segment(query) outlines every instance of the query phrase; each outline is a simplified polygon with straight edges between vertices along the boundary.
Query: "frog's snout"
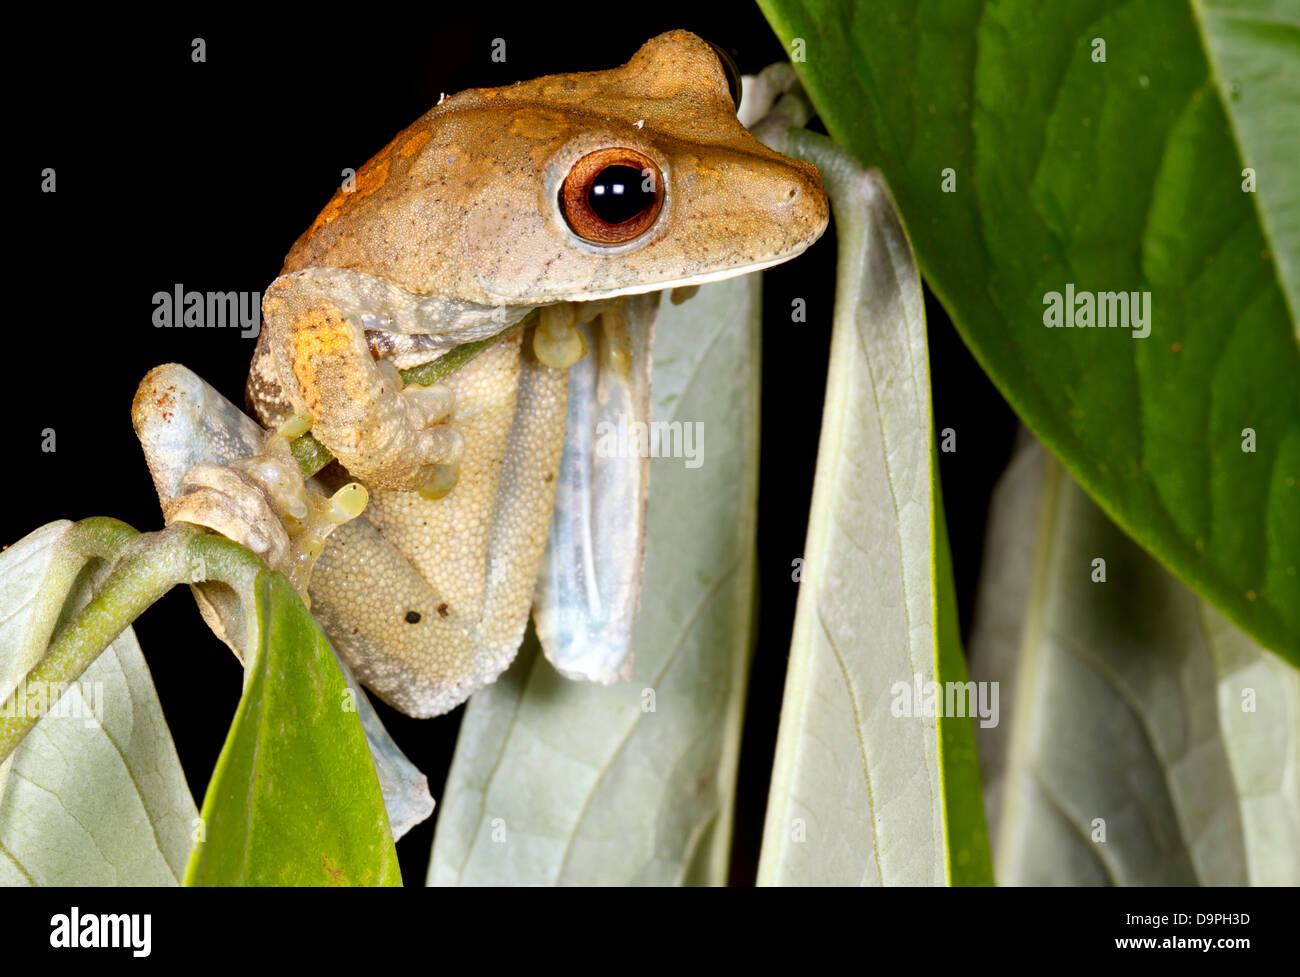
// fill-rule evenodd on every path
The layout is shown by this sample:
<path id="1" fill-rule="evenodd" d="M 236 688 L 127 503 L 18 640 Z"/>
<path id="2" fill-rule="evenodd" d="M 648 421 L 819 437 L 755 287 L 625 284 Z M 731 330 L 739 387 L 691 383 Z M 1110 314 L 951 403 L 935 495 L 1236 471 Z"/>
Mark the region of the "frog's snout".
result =
<path id="1" fill-rule="evenodd" d="M 689 200 L 690 211 L 678 222 L 679 238 L 695 232 L 714 268 L 766 265 L 796 257 L 820 237 L 829 223 L 829 206 L 818 171 L 811 163 L 783 157 L 759 145 L 753 154 L 736 154 L 719 161 L 708 160 L 689 173 L 679 166 L 677 173 L 682 185 L 694 191 Z"/>
<path id="2" fill-rule="evenodd" d="M 825 230 L 829 221 L 829 203 L 816 167 L 810 163 L 794 160 L 784 160 L 774 178 L 768 180 L 762 206 L 777 217 L 786 228 L 790 246 L 801 250 L 815 241 Z"/>

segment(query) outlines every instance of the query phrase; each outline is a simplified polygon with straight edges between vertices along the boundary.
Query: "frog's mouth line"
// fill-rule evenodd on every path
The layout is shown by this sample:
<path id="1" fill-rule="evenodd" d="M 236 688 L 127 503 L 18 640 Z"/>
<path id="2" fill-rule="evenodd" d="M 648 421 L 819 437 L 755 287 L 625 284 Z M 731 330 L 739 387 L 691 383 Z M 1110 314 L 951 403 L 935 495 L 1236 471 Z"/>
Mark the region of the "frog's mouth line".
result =
<path id="1" fill-rule="evenodd" d="M 816 236 L 800 243 L 789 251 L 763 261 L 741 266 L 733 266 L 706 273 L 633 286 L 624 286 L 603 290 L 585 289 L 548 298 L 547 304 L 566 302 L 583 303 L 695 286 L 721 281 L 764 270 L 796 258 L 822 236 L 820 231 Z M 505 304 L 517 301 L 517 297 L 489 292 L 492 297 Z"/>
<path id="2" fill-rule="evenodd" d="M 630 295 L 661 291 L 669 291 L 676 288 L 696 286 L 724 280 L 764 270 L 783 263 L 798 256 L 814 242 L 808 241 L 801 244 L 795 249 L 767 260 L 737 267 L 730 267 L 716 271 L 667 281 L 617 290 L 616 295 Z M 596 300 L 615 296 L 588 293 L 585 300 Z M 570 299 L 570 301 L 582 301 L 585 299 Z"/>

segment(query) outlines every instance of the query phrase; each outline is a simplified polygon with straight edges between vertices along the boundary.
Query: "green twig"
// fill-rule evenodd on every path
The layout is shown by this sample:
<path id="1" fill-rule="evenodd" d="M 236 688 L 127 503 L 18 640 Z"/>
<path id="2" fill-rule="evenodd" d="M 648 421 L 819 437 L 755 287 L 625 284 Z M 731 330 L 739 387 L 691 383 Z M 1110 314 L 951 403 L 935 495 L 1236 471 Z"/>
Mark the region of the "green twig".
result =
<path id="1" fill-rule="evenodd" d="M 80 572 L 92 558 L 106 561 L 112 568 L 89 602 L 57 633 L 45 653 L 0 707 L 0 763 L 9 757 L 20 741 L 55 704 L 60 695 L 48 695 L 49 690 L 65 690 L 147 608 L 175 584 L 217 579 L 246 592 L 254 577 L 265 567 L 257 557 L 231 541 L 188 523 L 177 523 L 159 532 L 142 534 L 114 519 L 92 518 L 68 527 L 42 583 L 46 591 L 39 611 L 46 622 L 32 630 L 43 637 L 52 628 Z"/>

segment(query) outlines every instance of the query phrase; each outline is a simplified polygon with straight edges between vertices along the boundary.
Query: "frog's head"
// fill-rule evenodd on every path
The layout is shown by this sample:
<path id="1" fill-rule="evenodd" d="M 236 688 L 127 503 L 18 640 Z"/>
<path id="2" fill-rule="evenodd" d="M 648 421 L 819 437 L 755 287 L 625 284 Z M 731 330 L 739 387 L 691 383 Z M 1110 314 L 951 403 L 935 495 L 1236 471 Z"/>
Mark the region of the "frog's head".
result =
<path id="1" fill-rule="evenodd" d="M 773 265 L 799 254 L 820 236 L 828 222 L 828 203 L 815 167 L 774 153 L 749 134 L 737 120 L 728 70 L 713 47 L 690 32 L 674 31 L 651 39 L 622 67 L 607 71 L 554 75 L 501 88 L 470 90 L 440 102 L 359 171 L 352 192 L 340 192 L 290 252 L 285 271 L 316 267 L 348 268 L 389 281 L 407 291 L 486 306 L 527 307 L 563 301 L 592 300 L 707 282 Z"/>

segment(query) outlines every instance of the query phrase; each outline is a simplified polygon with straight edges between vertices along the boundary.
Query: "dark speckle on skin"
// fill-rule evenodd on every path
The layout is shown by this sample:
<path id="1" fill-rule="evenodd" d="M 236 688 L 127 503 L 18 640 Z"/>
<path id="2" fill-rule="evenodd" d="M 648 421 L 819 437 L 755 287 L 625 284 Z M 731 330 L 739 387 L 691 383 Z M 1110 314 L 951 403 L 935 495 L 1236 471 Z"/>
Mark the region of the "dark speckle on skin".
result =
<path id="1" fill-rule="evenodd" d="M 420 623 L 421 615 L 418 611 L 411 610 L 406 613 L 405 618 L 406 622 L 412 624 Z"/>
<path id="2" fill-rule="evenodd" d="M 443 602 L 437 606 L 437 611 L 441 618 L 445 618 L 449 615 L 449 609 L 447 603 Z"/>

